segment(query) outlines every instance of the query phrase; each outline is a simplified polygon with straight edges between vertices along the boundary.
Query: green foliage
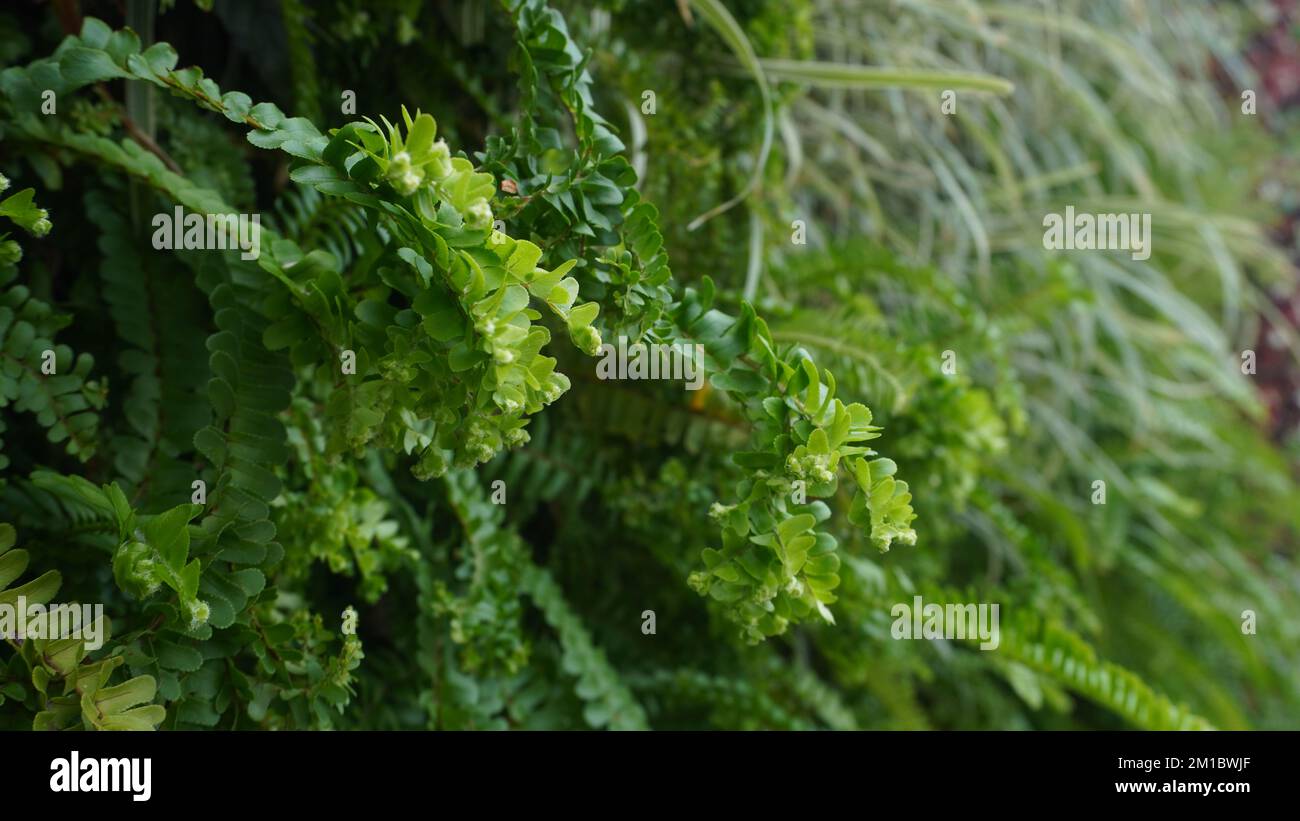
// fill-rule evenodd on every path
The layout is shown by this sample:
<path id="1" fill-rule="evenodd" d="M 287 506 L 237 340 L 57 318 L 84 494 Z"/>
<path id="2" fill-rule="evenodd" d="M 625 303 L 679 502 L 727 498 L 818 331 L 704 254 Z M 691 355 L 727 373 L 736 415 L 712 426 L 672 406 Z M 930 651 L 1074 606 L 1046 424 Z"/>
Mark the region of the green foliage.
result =
<path id="1" fill-rule="evenodd" d="M 808 357 L 782 362 L 774 355 L 770 338 L 759 329 L 746 349 L 752 356 L 766 355 L 766 383 L 749 368 L 736 366 L 714 377 L 713 384 L 747 400 L 745 406 L 754 424 L 755 439 L 766 447 L 734 455 L 737 464 L 753 472 L 738 490 L 743 501 L 731 506 L 717 505 L 711 513 L 723 523 L 723 548 L 704 550 L 705 571 L 691 576 L 693 588 L 733 607 L 731 613 L 749 642 L 784 632 L 790 623 L 801 621 L 814 611 L 829 624 L 835 622 L 827 605 L 835 601 L 839 564 L 834 536 L 813 529 L 831 515 L 824 503 L 805 504 L 808 498 L 833 497 L 838 489 L 838 470 L 842 465 L 855 482 L 848 520 L 866 531 L 877 550 L 887 551 L 895 539 L 910 545 L 916 541 L 907 483 L 894 480 L 896 466 L 890 459 L 868 459 L 877 453 L 861 443 L 880 436 L 867 407 L 857 403 L 846 406 L 836 397 L 833 376 L 823 386 L 820 373 Z M 784 399 L 765 395 L 771 383 L 784 387 Z"/>
<path id="2" fill-rule="evenodd" d="M 0 340 L 4 344 L 0 357 L 0 406 L 33 414 L 41 427 L 47 429 L 49 442 L 63 445 L 66 452 L 84 462 L 94 456 L 100 418 L 97 411 L 105 406 L 107 386 L 98 380 L 88 378 L 94 365 L 94 357 L 84 353 L 77 355 L 67 346 L 53 342 L 54 334 L 71 323 L 71 317 L 55 312 L 50 305 L 32 296 L 28 288 L 15 282 L 18 270 L 11 265 L 0 268 Z M 8 465 L 8 458 L 0 453 L 0 470 Z"/>
<path id="3" fill-rule="evenodd" d="M 178 24 L 176 48 L 90 17 L 59 43 L 34 35 L 0 50 L 0 192 L 0 215 L 19 228 L 0 237 L 0 520 L 0 603 L 102 602 L 103 647 L 76 638 L 10 640 L 0 662 L 0 727 L 67 729 L 945 728 L 1290 726 L 1300 701 L 1295 453 L 1274 444 L 1289 435 L 1237 365 L 1264 323 L 1285 352 L 1300 343 L 1266 291 L 1295 279 L 1250 185 L 1280 153 L 1273 137 L 1235 118 L 1205 67 L 1218 60 L 1249 81 L 1230 53 L 1247 13 L 1206 6 L 1158 16 L 1123 40 L 1106 34 L 1125 3 L 1067 3 L 1051 17 L 1026 0 L 996 5 L 751 0 L 682 2 L 505 0 L 500 6 L 282 2 L 280 25 L 263 30 L 182 4 L 161 11 L 217 27 L 249 61 L 179 68 L 181 56 L 215 53 Z M 1043 252 L 1038 217 L 1071 202 L 1080 209 L 1153 212 L 1157 239 L 1151 260 Z M 1002 643 L 894 641 L 890 608 L 913 598 L 1001 604 Z M 192 215 L 260 214 L 257 253 L 156 247 L 157 217 L 180 208 Z M 606 380 L 595 362 L 619 347 L 667 346 L 705 376 L 697 391 L 670 380 Z M 359 114 L 335 117 L 330 89 L 354 90 Z M 29 31 L 53 31 L 47 9 L 32 7 Z M 137 103 L 159 93 L 155 131 Z M 1242 610 L 1258 614 L 1258 635 L 1241 632 Z M 958 90 L 956 113 L 941 110 L 941 90 Z M 238 77 L 245 91 L 221 90 L 215 76 Z M 1290 360 L 1258 376 L 1293 377 Z"/>
<path id="4" fill-rule="evenodd" d="M 6 217 L 33 236 L 42 237 L 49 233 L 51 226 L 47 211 L 34 203 L 35 189 L 28 188 L 11 195 L 0 201 L 0 216 Z M 0 191 L 8 187 L 8 180 L 4 179 Z"/>
<path id="5" fill-rule="evenodd" d="M 200 335 L 193 332 L 208 321 L 201 294 L 188 282 L 141 250 L 146 240 L 111 204 L 109 193 L 95 189 L 86 195 L 86 208 L 100 231 L 98 245 L 102 258 L 100 277 L 114 330 L 126 348 L 118 357 L 119 366 L 129 380 L 124 405 L 125 426 L 112 442 L 114 468 L 145 508 L 189 495 L 194 470 L 186 456 L 192 451 L 194 435 L 210 421 L 211 413 L 202 396 L 207 374 L 206 352 Z M 140 305 L 168 307 L 140 314 Z"/>
<path id="6" fill-rule="evenodd" d="M 111 730 L 152 730 L 166 718 L 165 708 L 153 703 L 158 685 L 153 677 L 144 674 L 110 687 L 114 671 L 123 665 L 123 657 L 108 655 L 91 662 L 86 639 L 78 637 L 52 637 L 54 620 L 63 620 L 52 607 L 27 624 L 25 640 L 8 639 L 17 650 L 8 666 L 7 674 L 14 678 L 4 689 L 7 697 L 25 707 L 32 703 L 40 706 L 32 721 L 32 729 L 61 730 L 78 723 L 86 729 Z M 50 571 L 18 587 L 7 590 L 9 584 L 24 573 L 30 559 L 26 550 L 12 550 L 17 536 L 11 524 L 0 524 L 0 605 L 12 611 L 20 600 L 27 606 L 50 604 L 62 584 L 58 571 Z M 74 606 L 71 610 L 73 630 L 90 629 L 90 625 L 82 621 L 82 609 Z M 110 627 L 102 615 L 92 632 L 104 639 Z M 18 680 L 23 671 L 25 665 L 26 681 Z"/>
<path id="7" fill-rule="evenodd" d="M 1040 672 L 1121 715 L 1140 728 L 1154 730 L 1195 730 L 1214 729 L 1207 721 L 1170 702 L 1155 692 L 1135 674 L 1116 665 L 1098 660 L 1094 650 L 1078 637 L 1059 627 L 1027 616 L 1010 631 L 1006 654 L 1030 669 Z"/>

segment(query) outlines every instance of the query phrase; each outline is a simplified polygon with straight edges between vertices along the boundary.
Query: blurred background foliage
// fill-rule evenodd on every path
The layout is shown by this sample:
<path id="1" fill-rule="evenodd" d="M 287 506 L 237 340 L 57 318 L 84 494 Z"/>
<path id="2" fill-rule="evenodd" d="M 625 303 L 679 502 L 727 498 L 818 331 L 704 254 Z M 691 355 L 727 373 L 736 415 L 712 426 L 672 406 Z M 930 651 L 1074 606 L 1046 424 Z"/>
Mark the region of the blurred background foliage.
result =
<path id="1" fill-rule="evenodd" d="M 532 422 L 530 443 L 472 471 L 420 484 L 388 453 L 332 462 L 312 447 L 325 433 L 303 396 L 284 413 L 292 447 L 275 519 L 287 554 L 275 584 L 326 618 L 356 604 L 366 657 L 353 674 L 354 695 L 331 727 L 1102 728 L 1184 726 L 1295 728 L 1300 711 L 1300 288 L 1300 8 L 1291 0 L 720 0 L 564 2 L 507 3 L 340 0 L 194 4 L 164 2 L 153 33 L 221 83 L 329 128 L 342 125 L 341 94 L 355 91 L 358 115 L 420 108 L 499 180 L 531 160 L 585 173 L 581 101 L 617 131 L 641 200 L 653 204 L 678 289 L 716 283 L 716 305 L 733 314 L 752 302 L 779 346 L 805 349 L 836 376 L 839 397 L 868 404 L 885 434 L 878 443 L 911 485 L 918 542 L 882 553 L 838 516 L 830 520 L 842 560 L 835 625 L 804 623 L 752 647 L 686 580 L 718 533 L 709 511 L 743 476 L 730 458 L 747 441 L 748 420 L 722 390 L 688 393 L 675 383 L 596 381 L 591 361 L 557 353 L 574 389 Z M 305 249 L 326 248 L 347 265 L 372 253 L 376 235 L 361 210 L 289 180 L 287 157 L 255 150 L 219 119 L 161 94 L 154 98 L 157 142 L 187 177 L 242 210 L 257 210 Z M 65 175 L 56 159 L 3 157 L 3 172 L 37 188 L 66 240 L 33 255 L 32 292 L 78 317 L 64 335 L 77 351 L 113 335 L 100 311 L 95 246 L 74 228 L 89 181 Z M 1117 252 L 1045 252 L 1041 217 L 1070 205 L 1080 211 L 1152 213 L 1154 254 L 1143 262 Z M 891 640 L 891 605 L 912 600 L 999 603 L 1004 644 L 988 653 L 970 643 Z M 547 253 L 586 259 L 583 294 L 633 325 L 636 311 L 601 292 L 599 254 L 616 243 L 548 227 L 546 204 L 499 195 L 494 207 L 513 237 L 528 229 Z M 3 62 L 18 65 L 46 53 L 87 14 L 123 25 L 117 4 L 54 2 L 0 14 Z M 84 96 L 69 113 L 86 133 L 121 133 L 124 109 L 107 99 Z M 518 42 L 531 36 L 531 66 L 576 61 L 577 70 L 530 89 Z M 33 519 L 18 534 L 61 545 L 75 564 L 76 534 Z M 518 134 L 554 129 L 555 156 L 524 158 Z M 10 469 L 5 495 L 16 506 L 41 490 Z M 11 429 L 4 450 L 16 463 L 45 464 Z M 98 483 L 119 474 L 94 460 L 83 469 Z M 507 505 L 488 500 L 495 479 L 505 481 Z M 655 611 L 656 633 L 642 634 L 643 610 Z M 1242 113 L 1244 90 L 1255 92 L 1257 114 Z M 1241 370 L 1245 349 L 1256 353 L 1255 374 Z M 1257 614 L 1256 633 L 1242 632 L 1245 610 Z M 1164 697 L 1187 711 L 1169 719 Z"/>

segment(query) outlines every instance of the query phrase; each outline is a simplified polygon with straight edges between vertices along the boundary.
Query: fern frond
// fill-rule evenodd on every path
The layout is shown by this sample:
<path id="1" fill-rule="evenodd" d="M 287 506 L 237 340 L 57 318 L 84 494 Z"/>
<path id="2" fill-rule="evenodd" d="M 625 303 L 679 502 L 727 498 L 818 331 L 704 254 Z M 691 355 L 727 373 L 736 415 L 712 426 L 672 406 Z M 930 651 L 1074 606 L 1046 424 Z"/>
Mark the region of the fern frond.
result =
<path id="1" fill-rule="evenodd" d="M 341 268 L 346 269 L 360 256 L 372 249 L 386 244 L 388 237 L 382 226 L 371 227 L 362 208 L 345 199 L 325 196 L 312 186 L 295 184 L 283 191 L 276 200 L 273 227 L 285 236 L 307 249 L 323 248 L 337 259 Z"/>
<path id="2" fill-rule="evenodd" d="M 207 458 L 215 483 L 208 497 L 208 514 L 203 523 L 204 551 L 229 563 L 260 569 L 259 576 L 276 566 L 283 557 L 283 547 L 274 540 L 275 530 L 268 507 L 281 491 L 281 483 L 274 470 L 288 457 L 285 426 L 276 416 L 289 405 L 293 376 L 286 356 L 266 351 L 261 339 L 268 323 L 252 306 L 264 297 L 265 280 L 256 269 L 232 256 L 228 258 L 181 255 L 193 266 L 199 286 L 209 297 L 218 331 L 207 339 L 212 377 L 208 384 L 208 396 L 214 410 L 213 423 L 195 433 L 194 446 Z M 213 626 L 230 626 L 252 593 L 213 566 L 204 577 L 204 590 L 214 596 Z"/>
<path id="3" fill-rule="evenodd" d="M 140 253 L 145 240 L 111 204 L 107 195 L 98 190 L 87 195 L 87 211 L 101 230 L 98 242 L 103 258 L 101 269 L 105 298 L 119 338 L 129 347 L 118 356 L 121 369 L 132 379 L 122 405 L 128 429 L 113 440 L 114 467 L 129 484 L 128 490 L 145 509 L 170 507 L 190 496 L 196 472 L 192 460 L 194 434 L 209 421 L 211 413 L 202 391 L 208 371 L 200 330 L 207 320 L 200 308 L 200 296 L 187 279 L 161 267 L 164 257 Z"/>
<path id="4" fill-rule="evenodd" d="M 313 21 L 311 8 L 299 0 L 280 0 L 280 15 L 286 35 L 288 60 L 294 93 L 294 101 L 300 114 L 316 123 L 321 119 L 318 67 L 312 51 L 313 41 L 309 28 Z"/>
<path id="5" fill-rule="evenodd" d="M 790 712 L 745 678 L 714 675 L 696 669 L 682 668 L 674 670 L 660 670 L 628 676 L 628 683 L 634 690 L 641 691 L 648 710 L 655 716 L 657 726 L 671 727 L 677 716 L 689 717 L 693 711 L 703 707 L 709 711 L 709 719 L 718 725 L 748 730 L 808 730 L 814 725 Z"/>
<path id="6" fill-rule="evenodd" d="M 563 592 L 545 569 L 530 564 L 523 572 L 522 588 L 542 612 L 547 622 L 557 632 L 563 651 L 563 670 L 577 679 L 576 692 L 587 703 L 582 716 L 591 727 L 624 730 L 647 729 L 647 719 L 643 709 L 620 679 L 601 649 L 595 646 L 587 630 L 566 602 Z"/>
<path id="7" fill-rule="evenodd" d="M 84 353 L 75 356 L 70 348 L 52 341 L 56 332 L 67 325 L 69 319 L 56 313 L 45 303 L 33 297 L 24 285 L 12 284 L 18 272 L 12 266 L 0 269 L 0 338 L 0 408 L 12 405 L 15 410 L 33 414 L 40 425 L 48 430 L 48 441 L 64 444 L 66 452 L 84 462 L 93 456 L 97 447 L 97 434 L 100 421 L 97 411 L 105 407 L 107 384 L 89 378 L 94 364 L 93 356 Z"/>
<path id="8" fill-rule="evenodd" d="M 1033 614 L 1024 614 L 1002 630 L 1001 652 L 1033 670 L 1049 677 L 1075 692 L 1094 701 L 1121 716 L 1138 728 L 1152 730 L 1203 730 L 1214 729 L 1210 723 L 1189 711 L 1185 706 L 1176 705 L 1150 687 L 1136 674 L 1115 664 L 1099 659 L 1092 647 L 1066 628 Z"/>

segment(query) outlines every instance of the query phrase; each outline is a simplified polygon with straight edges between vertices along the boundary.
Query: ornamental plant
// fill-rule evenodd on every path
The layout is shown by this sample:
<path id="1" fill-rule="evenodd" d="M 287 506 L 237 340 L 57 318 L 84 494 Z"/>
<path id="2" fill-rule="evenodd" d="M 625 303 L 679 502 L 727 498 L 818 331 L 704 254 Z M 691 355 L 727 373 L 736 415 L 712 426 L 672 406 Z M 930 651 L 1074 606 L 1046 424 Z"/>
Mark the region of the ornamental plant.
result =
<path id="1" fill-rule="evenodd" d="M 1268 101 L 1270 120 L 1237 116 L 1237 89 L 1256 80 L 1233 53 L 1262 22 L 1247 10 L 1197 4 L 1119 39 L 1103 34 L 1126 3 L 1078 3 L 1052 19 L 1019 1 L 974 16 L 941 3 L 721 2 L 576 4 L 531 0 L 457 6 L 288 0 L 247 16 L 231 4 L 126 2 L 125 9 L 85 2 L 79 19 L 33 6 L 0 17 L 0 604 L 0 727 L 44 729 L 930 728 L 1279 727 L 1295 721 L 1299 575 L 1295 423 L 1265 398 L 1298 371 L 1286 354 L 1247 374 L 1237 354 L 1268 339 L 1300 352 L 1294 323 L 1279 306 L 1296 273 L 1251 185 L 1284 156 L 1282 101 Z M 1063 202 L 1154 213 L 1153 257 L 1067 256 L 1036 246 L 1035 221 Z M 895 609 L 916 600 L 999 607 L 998 635 L 901 640 Z M 615 345 L 698 352 L 704 384 L 599 377 L 596 359 Z M 54 636 L 52 612 L 62 603 L 102 603 L 102 629 Z M 1047 72 L 1026 36 L 1057 38 L 1061 61 Z"/>

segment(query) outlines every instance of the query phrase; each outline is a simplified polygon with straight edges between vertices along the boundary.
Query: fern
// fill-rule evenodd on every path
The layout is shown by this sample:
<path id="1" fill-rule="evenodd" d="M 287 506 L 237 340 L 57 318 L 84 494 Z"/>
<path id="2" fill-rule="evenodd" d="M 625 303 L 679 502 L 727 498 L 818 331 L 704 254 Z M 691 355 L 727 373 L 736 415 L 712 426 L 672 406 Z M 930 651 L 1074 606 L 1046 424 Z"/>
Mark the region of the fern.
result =
<path id="1" fill-rule="evenodd" d="M 347 200 L 329 198 L 309 186 L 297 185 L 283 191 L 277 199 L 275 228 L 281 233 L 303 247 L 323 249 L 333 255 L 344 269 L 349 268 L 355 260 L 372 250 L 372 246 L 382 247 L 386 241 L 384 234 L 372 240 L 363 209 Z"/>
<path id="2" fill-rule="evenodd" d="M 313 39 L 308 30 L 312 19 L 309 9 L 300 0 L 283 0 L 280 4 L 280 17 L 285 29 L 288 48 L 288 58 L 294 89 L 295 104 L 305 117 L 313 121 L 320 121 L 321 115 L 319 102 L 318 69 L 312 51 Z"/>
<path id="3" fill-rule="evenodd" d="M 155 499 L 161 504 L 190 495 L 193 474 L 193 436 L 208 420 L 211 412 L 201 393 L 208 371 L 200 338 L 193 330 L 205 321 L 193 288 L 160 266 L 156 259 L 138 252 L 142 238 L 109 203 L 107 195 L 96 191 L 87 196 L 87 211 L 95 216 L 100 233 L 99 245 L 104 261 L 101 272 L 105 296 L 118 336 L 130 347 L 119 355 L 120 368 L 132 378 L 126 396 L 128 432 L 114 439 L 114 466 L 146 508 Z M 153 324 L 141 323 L 138 318 L 143 307 Z"/>
<path id="4" fill-rule="evenodd" d="M 643 710 L 620 680 L 602 651 L 594 646 L 590 637 L 575 614 L 568 608 L 562 592 L 545 570 L 531 565 L 524 573 L 523 588 L 542 612 L 548 624 L 556 631 L 563 650 L 563 671 L 577 679 L 575 690 L 586 704 L 582 714 L 588 725 L 598 729 L 604 727 L 619 730 L 646 728 L 646 718 Z"/>
<path id="5" fill-rule="evenodd" d="M 1025 617 L 1006 632 L 1004 640 L 1007 655 L 1032 669 L 1049 676 L 1063 685 L 1103 705 L 1140 728 L 1154 730 L 1197 730 L 1214 729 L 1208 722 L 1156 693 L 1137 675 L 1117 665 L 1099 660 L 1092 648 L 1066 629 L 1038 618 Z"/>
<path id="6" fill-rule="evenodd" d="M 88 354 L 75 355 L 69 347 L 52 341 L 56 332 L 67 325 L 68 318 L 51 310 L 49 305 L 32 297 L 27 287 L 13 283 L 17 273 L 13 266 L 0 268 L 0 389 L 0 408 L 12 405 L 15 410 L 33 414 L 39 425 L 47 430 L 49 442 L 63 445 L 64 451 L 84 462 L 92 458 L 97 448 L 96 435 L 100 422 L 98 411 L 105 406 L 107 387 L 103 382 L 89 378 L 95 360 Z M 9 461 L 0 453 L 0 469 Z"/>
<path id="7" fill-rule="evenodd" d="M 1216 40 L 1250 13 L 1217 5 L 1155 16 L 1125 44 L 1097 34 L 1124 17 L 1116 0 L 1074 5 L 1049 19 L 1017 0 L 970 15 L 941 4 L 681 3 L 675 13 L 643 0 L 611 0 L 572 16 L 546 0 L 458 7 L 281 3 L 284 39 L 269 49 L 249 23 L 216 14 L 238 63 L 173 27 L 183 51 L 205 61 L 184 69 L 176 50 L 91 18 L 57 45 L 37 26 L 4 56 L 47 55 L 0 71 L 0 137 L 9 233 L 0 233 L 0 516 L 23 532 L 24 549 L 0 526 L 0 589 L 103 602 L 115 621 L 105 646 L 25 640 L 0 656 L 0 726 L 76 729 L 947 728 L 1287 726 L 1295 712 L 1294 457 L 1267 439 L 1292 417 L 1285 350 L 1300 337 L 1256 283 L 1287 281 L 1257 222 L 1270 204 L 1243 181 L 1275 176 L 1276 141 L 1220 101 L 1207 67 L 1229 52 Z M 1156 213 L 1158 244 L 1151 261 L 1042 253 L 1035 214 L 1066 204 Z M 892 607 L 922 592 L 939 600 L 1001 602 L 1001 645 L 894 641 Z M 263 211 L 258 254 L 149 248 L 149 215 L 179 208 L 201 216 Z M 592 360 L 621 343 L 677 346 L 701 369 L 702 385 L 614 381 Z M 354 90 L 360 114 L 337 120 L 326 112 L 326 88 Z M 1048 33 L 1059 44 L 1050 61 L 1007 34 Z M 298 117 L 213 81 L 234 76 L 251 95 L 292 100 Z M 1251 343 L 1261 350 L 1255 375 L 1224 358 Z M 938 80 L 961 89 L 956 111 L 939 109 Z M 157 130 L 137 103 L 160 90 Z"/>

